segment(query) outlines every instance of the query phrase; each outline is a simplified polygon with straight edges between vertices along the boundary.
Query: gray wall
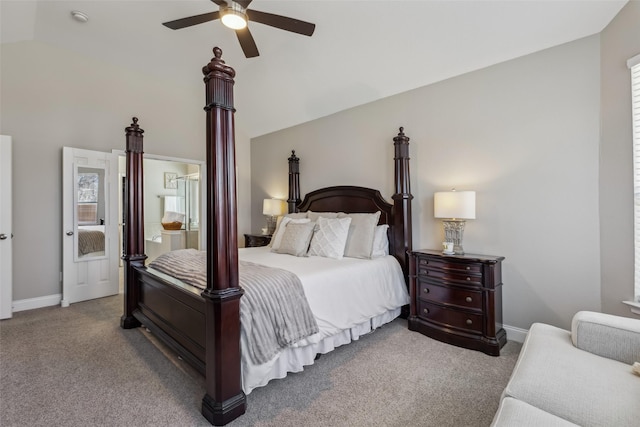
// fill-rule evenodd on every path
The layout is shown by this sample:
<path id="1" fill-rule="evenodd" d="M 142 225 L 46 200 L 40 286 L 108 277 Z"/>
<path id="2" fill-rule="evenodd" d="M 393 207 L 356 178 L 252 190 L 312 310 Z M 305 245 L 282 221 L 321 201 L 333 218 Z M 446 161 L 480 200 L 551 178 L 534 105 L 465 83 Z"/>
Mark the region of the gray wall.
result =
<path id="1" fill-rule="evenodd" d="M 61 147 L 66 146 L 109 152 L 113 149 L 125 150 L 124 128 L 130 124 L 132 115 L 139 117 L 141 126 L 145 131 L 145 153 L 196 160 L 205 160 L 205 142 L 204 86 L 198 70 L 193 82 L 186 82 L 181 86 L 149 76 L 132 72 L 38 42 L 20 42 L 1 45 L 1 114 L 0 133 L 13 136 L 13 234 L 13 300 L 20 300 L 50 296 L 61 293 L 60 283 L 62 234 L 61 223 Z M 248 213 L 249 197 L 249 140 L 240 130 L 237 134 L 238 153 L 239 177 L 239 210 Z M 248 216 L 241 216 L 239 222 L 241 232 L 248 232 Z M 203 52 L 203 66 L 210 58 L 210 53 Z"/>
<path id="2" fill-rule="evenodd" d="M 640 1 L 630 1 L 601 34 L 601 112 L 600 173 L 599 190 L 600 194 L 601 248 L 601 294 L 603 311 L 623 315 L 629 315 L 629 307 L 621 304 L 621 300 L 632 300 L 634 258 L 633 235 L 633 183 L 631 102 L 630 73 L 626 63 L 628 59 L 640 53 Z"/>
<path id="3" fill-rule="evenodd" d="M 433 192 L 453 187 L 478 191 L 477 219 L 468 223 L 465 238 L 466 251 L 505 255 L 505 323 L 527 329 L 532 321 L 544 321 L 566 327 L 575 310 L 591 309 L 630 315 L 619 301 L 631 298 L 633 274 L 631 192 L 631 141 L 627 59 L 640 52 L 640 2 L 629 2 L 602 34 L 382 100 L 248 142 L 240 121 L 236 122 L 239 201 L 239 233 L 257 231 L 265 223 L 260 210 L 263 197 L 287 197 L 287 158 L 293 147 L 301 157 L 303 193 L 323 186 L 347 183 L 379 188 L 387 198 L 393 193 L 392 138 L 403 125 L 411 139 L 414 204 L 414 248 L 437 247 L 442 239 L 441 223 L 432 217 Z M 131 72 L 37 42 L 1 44 L 1 134 L 13 135 L 14 300 L 41 297 L 60 293 L 61 247 L 61 146 L 67 146 L 104 151 L 124 148 L 124 128 L 136 114 L 145 130 L 146 152 L 197 160 L 204 158 L 203 88 L 201 78 L 182 86 Z"/>
<path id="4" fill-rule="evenodd" d="M 329 185 L 350 184 L 378 188 L 388 199 L 393 193 L 393 159 L 392 139 L 400 125 L 411 139 L 411 174 L 413 195 L 414 248 L 439 248 L 443 237 L 441 222 L 433 218 L 433 192 L 452 188 L 477 191 L 477 219 L 468 221 L 463 245 L 468 253 L 504 255 L 504 321 L 509 326 L 528 329 L 532 322 L 541 321 L 567 328 L 574 313 L 579 310 L 600 310 L 600 242 L 598 205 L 600 82 L 600 37 L 596 35 L 358 107 L 302 125 L 253 139 L 251 143 L 252 173 L 252 204 L 257 207 L 264 196 L 286 196 L 288 154 L 294 148 L 301 159 L 301 185 L 303 193 Z M 264 221 L 258 209 L 252 209 L 254 229 Z"/>

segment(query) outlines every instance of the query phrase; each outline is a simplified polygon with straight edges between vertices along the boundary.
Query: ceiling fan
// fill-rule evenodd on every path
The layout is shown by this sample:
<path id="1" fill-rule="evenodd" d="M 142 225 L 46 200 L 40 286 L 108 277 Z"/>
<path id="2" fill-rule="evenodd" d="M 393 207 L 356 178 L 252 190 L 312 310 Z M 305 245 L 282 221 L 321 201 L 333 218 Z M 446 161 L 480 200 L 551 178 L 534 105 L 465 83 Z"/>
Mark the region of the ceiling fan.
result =
<path id="1" fill-rule="evenodd" d="M 184 18 L 163 23 L 163 25 L 171 29 L 176 30 L 218 19 L 220 19 L 224 25 L 235 30 L 240 44 L 245 55 L 248 58 L 259 56 L 259 52 L 255 42 L 247 26 L 248 21 L 255 22 L 292 32 L 308 36 L 312 35 L 315 29 L 315 24 L 279 15 L 253 10 L 247 10 L 252 0 L 240 0 L 236 1 L 228 0 L 210 0 L 219 6 L 219 11 Z"/>

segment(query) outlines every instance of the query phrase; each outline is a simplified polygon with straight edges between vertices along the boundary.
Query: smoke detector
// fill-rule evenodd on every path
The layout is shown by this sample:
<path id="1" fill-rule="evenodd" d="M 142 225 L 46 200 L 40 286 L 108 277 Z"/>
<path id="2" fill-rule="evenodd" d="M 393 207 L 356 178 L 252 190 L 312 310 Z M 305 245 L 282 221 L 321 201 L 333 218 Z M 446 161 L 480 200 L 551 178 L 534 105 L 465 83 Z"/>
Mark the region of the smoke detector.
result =
<path id="1" fill-rule="evenodd" d="M 85 13 L 78 11 L 71 11 L 71 15 L 73 19 L 77 21 L 82 23 L 86 23 L 87 22 L 89 18 L 88 17 Z"/>

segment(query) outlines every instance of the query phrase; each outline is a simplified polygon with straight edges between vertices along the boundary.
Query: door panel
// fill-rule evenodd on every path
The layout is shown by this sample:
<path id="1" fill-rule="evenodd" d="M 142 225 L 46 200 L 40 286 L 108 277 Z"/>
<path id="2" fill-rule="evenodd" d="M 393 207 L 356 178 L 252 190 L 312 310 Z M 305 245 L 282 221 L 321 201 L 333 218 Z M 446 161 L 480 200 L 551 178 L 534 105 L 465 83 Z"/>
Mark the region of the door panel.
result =
<path id="1" fill-rule="evenodd" d="M 67 306 L 72 303 L 117 294 L 119 290 L 118 258 L 118 181 L 118 162 L 115 154 L 63 147 L 63 291 L 62 306 Z"/>
<path id="2" fill-rule="evenodd" d="M 0 138 L 0 319 L 4 319 L 12 317 L 12 180 L 12 142 L 10 136 L 1 135 Z"/>

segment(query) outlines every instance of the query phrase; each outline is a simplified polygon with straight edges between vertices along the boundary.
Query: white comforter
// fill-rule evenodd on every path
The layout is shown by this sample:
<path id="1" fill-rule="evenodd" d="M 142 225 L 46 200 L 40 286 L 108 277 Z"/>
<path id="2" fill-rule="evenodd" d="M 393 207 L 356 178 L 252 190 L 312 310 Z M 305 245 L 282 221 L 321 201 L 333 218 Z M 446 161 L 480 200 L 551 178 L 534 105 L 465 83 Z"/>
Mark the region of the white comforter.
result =
<path id="1" fill-rule="evenodd" d="M 347 343 L 378 326 L 392 320 L 399 315 L 400 307 L 409 303 L 409 297 L 400 265 L 394 257 L 389 256 L 368 260 L 349 258 L 335 259 L 315 256 L 301 257 L 272 253 L 269 247 L 239 249 L 239 255 L 241 260 L 288 270 L 294 273 L 300 278 L 311 309 L 317 321 L 320 331 L 293 347 L 286 349 L 271 361 L 261 365 L 253 365 L 243 357 L 243 389 L 248 395 L 254 387 L 265 385 L 270 379 L 285 377 L 287 372 L 298 372 L 306 365 L 313 363 L 316 353 L 325 353 L 340 345 Z"/>

